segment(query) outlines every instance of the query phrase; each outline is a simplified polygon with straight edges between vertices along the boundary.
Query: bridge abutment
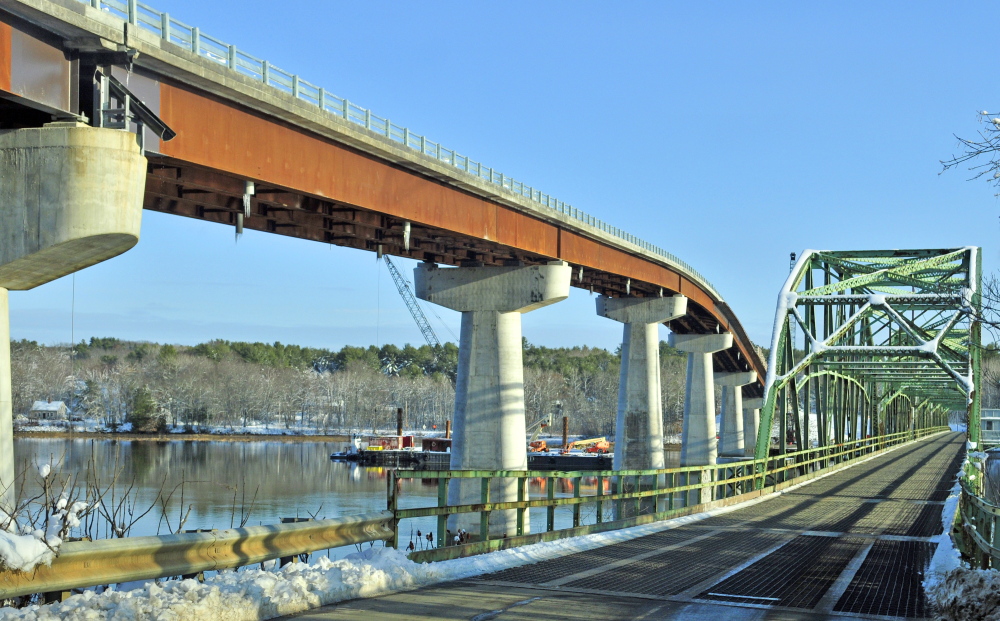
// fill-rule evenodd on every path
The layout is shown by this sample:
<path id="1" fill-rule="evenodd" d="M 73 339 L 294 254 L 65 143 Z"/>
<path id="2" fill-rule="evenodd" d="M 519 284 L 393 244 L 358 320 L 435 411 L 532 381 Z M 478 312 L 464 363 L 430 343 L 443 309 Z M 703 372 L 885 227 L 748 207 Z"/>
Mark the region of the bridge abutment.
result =
<path id="1" fill-rule="evenodd" d="M 74 122 L 59 122 L 36 128 L 0 131 L 0 196 L 3 202 L 0 212 L 0 510 L 11 511 L 14 501 L 13 420 L 10 372 L 8 290 L 27 290 L 121 254 L 135 245 L 139 239 L 147 160 L 142 156 L 134 134 L 121 130 L 96 128 Z"/>
<path id="2" fill-rule="evenodd" d="M 683 316 L 686 311 L 687 297 L 679 295 L 665 298 L 610 298 L 602 296 L 597 298 L 597 314 L 624 323 L 621 356 L 621 368 L 613 466 L 615 470 L 661 469 L 665 467 L 663 435 L 658 327 L 660 323 Z M 655 499 L 642 499 L 638 509 L 640 514 L 656 512 Z M 623 502 L 621 519 L 635 515 L 635 504 Z M 625 481 L 625 491 L 631 491 L 632 480 Z M 648 489 L 653 481 L 643 481 L 643 487 Z"/>
<path id="3" fill-rule="evenodd" d="M 747 372 L 723 373 L 715 373 L 714 378 L 715 384 L 722 386 L 722 397 L 721 408 L 722 414 L 719 447 L 719 455 L 727 457 L 745 457 L 746 439 L 746 428 L 744 418 L 742 398 L 742 386 L 755 382 L 758 378 L 755 371 Z"/>
<path id="4" fill-rule="evenodd" d="M 560 261 L 544 265 L 526 266 L 479 266 L 444 268 L 423 264 L 415 268 L 416 297 L 462 313 L 451 460 L 452 470 L 527 470 L 522 348 L 521 314 L 566 299 L 569 294 L 571 270 L 568 264 Z M 448 505 L 482 503 L 482 491 L 479 479 L 453 480 L 448 491 Z M 492 513 L 489 525 L 490 536 L 514 535 L 517 531 L 517 510 Z M 488 491 L 491 503 L 517 501 L 517 481 L 511 480 L 494 481 Z M 474 534 L 480 533 L 480 513 L 450 516 L 449 530 L 464 529 Z M 530 530 L 527 509 L 523 523 L 523 532 Z"/>

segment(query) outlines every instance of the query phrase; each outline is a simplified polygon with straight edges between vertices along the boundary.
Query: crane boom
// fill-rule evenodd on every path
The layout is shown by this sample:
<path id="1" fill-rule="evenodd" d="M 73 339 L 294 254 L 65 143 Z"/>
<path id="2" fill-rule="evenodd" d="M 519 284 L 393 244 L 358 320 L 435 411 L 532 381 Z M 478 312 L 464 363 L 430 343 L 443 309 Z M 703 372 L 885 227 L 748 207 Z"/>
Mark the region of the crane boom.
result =
<path id="1" fill-rule="evenodd" d="M 388 255 L 382 255 L 398 291 L 427 343 L 432 347 L 441 345 L 440 341 L 418 303 L 416 298 L 410 289 L 408 282 L 404 279 L 394 264 L 393 264 Z"/>

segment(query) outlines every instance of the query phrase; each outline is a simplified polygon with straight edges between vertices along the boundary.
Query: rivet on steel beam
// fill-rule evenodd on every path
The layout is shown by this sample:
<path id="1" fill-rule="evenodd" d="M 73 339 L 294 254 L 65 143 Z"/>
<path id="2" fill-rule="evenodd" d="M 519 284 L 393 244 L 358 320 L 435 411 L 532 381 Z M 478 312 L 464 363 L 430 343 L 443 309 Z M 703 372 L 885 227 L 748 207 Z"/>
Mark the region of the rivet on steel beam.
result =
<path id="1" fill-rule="evenodd" d="M 411 223 L 409 221 L 405 221 L 403 227 L 403 236 L 404 250 L 408 252 L 410 249 Z"/>

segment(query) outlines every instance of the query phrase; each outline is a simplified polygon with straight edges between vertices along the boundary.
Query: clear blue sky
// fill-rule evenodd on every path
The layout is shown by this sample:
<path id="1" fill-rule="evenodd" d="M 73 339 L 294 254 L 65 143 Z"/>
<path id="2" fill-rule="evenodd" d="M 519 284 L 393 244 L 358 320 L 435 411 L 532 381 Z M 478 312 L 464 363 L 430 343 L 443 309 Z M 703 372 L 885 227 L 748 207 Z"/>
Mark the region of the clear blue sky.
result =
<path id="1" fill-rule="evenodd" d="M 983 246 L 986 271 L 997 266 L 1000 205 L 986 182 L 970 182 L 962 171 L 939 175 L 940 162 L 957 149 L 953 133 L 970 136 L 978 129 L 975 110 L 1000 108 L 990 3 L 870 2 L 624 2 L 332 2 L 327 0 L 241 1 L 149 0 L 155 7 L 331 91 L 670 250 L 707 276 L 736 311 L 753 340 L 768 344 L 777 291 L 788 272 L 789 252 L 809 248 L 834 249 Z M 192 344 L 215 337 L 333 347 L 351 344 L 422 342 L 388 276 L 369 253 L 251 232 L 235 245 L 231 228 L 145 211 L 141 241 L 135 250 L 76 276 L 76 337 L 103 336 Z M 591 295 L 576 289 L 568 301 L 524 316 L 524 334 L 530 341 L 552 346 L 592 345 L 614 348 L 621 337 L 618 324 L 595 317 Z M 11 293 L 13 337 L 69 342 L 71 285 L 68 277 L 30 292 Z M 437 308 L 441 317 L 457 334 L 458 314 Z M 431 314 L 431 321 L 445 340 L 453 338 Z"/>

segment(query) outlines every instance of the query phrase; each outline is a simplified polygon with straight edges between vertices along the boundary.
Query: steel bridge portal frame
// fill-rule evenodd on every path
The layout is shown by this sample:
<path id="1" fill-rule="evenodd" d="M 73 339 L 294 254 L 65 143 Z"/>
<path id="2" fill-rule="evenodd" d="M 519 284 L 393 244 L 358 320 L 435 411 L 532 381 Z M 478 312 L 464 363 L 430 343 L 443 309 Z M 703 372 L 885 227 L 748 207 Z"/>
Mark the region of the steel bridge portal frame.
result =
<path id="1" fill-rule="evenodd" d="M 791 437 L 797 450 L 809 449 L 814 434 L 820 447 L 856 439 L 946 423 L 949 410 L 967 409 L 970 449 L 979 446 L 981 326 L 981 251 L 976 246 L 955 249 L 850 251 L 840 252 L 806 250 L 801 256 L 779 293 L 755 455 L 758 460 L 769 456 L 774 425 L 777 421 L 780 452 L 785 453 Z M 811 430 L 811 414 L 815 414 L 816 428 Z"/>

